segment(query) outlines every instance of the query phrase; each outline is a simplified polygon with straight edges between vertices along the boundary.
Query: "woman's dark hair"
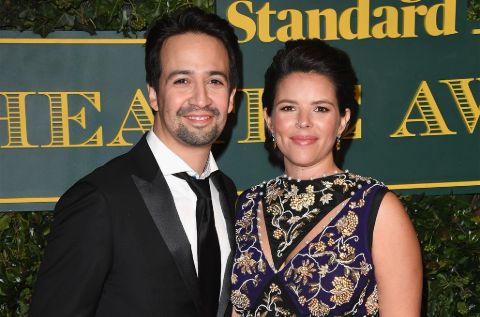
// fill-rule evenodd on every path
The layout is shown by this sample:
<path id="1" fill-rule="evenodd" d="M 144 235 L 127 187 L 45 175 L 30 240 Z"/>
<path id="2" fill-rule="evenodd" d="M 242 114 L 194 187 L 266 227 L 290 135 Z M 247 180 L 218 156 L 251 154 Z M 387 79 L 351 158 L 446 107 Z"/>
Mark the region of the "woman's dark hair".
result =
<path id="1" fill-rule="evenodd" d="M 148 84 L 156 90 L 158 89 L 161 67 L 160 52 L 165 41 L 170 37 L 191 32 L 205 34 L 220 40 L 227 50 L 229 59 L 229 85 L 230 90 L 236 88 L 239 82 L 239 74 L 240 52 L 237 39 L 232 28 L 227 21 L 214 14 L 207 13 L 200 9 L 195 7 L 189 7 L 178 12 L 172 15 L 165 16 L 154 22 L 148 30 L 145 48 L 145 58 L 146 80 Z"/>
<path id="2" fill-rule="evenodd" d="M 317 73 L 325 76 L 330 79 L 334 86 L 341 116 L 345 114 L 345 108 L 349 108 L 353 116 L 357 108 L 358 104 L 355 98 L 356 85 L 359 83 L 349 57 L 344 51 L 329 45 L 324 41 L 317 39 L 308 39 L 306 40 L 296 40 L 286 42 L 284 48 L 280 49 L 274 57 L 272 63 L 267 70 L 265 74 L 265 81 L 264 90 L 262 98 L 264 108 L 266 108 L 269 116 L 272 113 L 274 101 L 278 84 L 284 77 L 294 72 L 313 73 Z"/>

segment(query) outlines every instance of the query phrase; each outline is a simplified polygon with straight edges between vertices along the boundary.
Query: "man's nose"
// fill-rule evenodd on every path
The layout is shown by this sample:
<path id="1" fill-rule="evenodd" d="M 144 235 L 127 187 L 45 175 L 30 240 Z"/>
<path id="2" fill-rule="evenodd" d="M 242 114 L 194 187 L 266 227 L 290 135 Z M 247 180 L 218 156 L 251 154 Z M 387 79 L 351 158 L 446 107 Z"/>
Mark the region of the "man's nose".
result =
<path id="1" fill-rule="evenodd" d="M 190 101 L 191 104 L 201 108 L 208 106 L 211 104 L 211 100 L 206 86 L 202 84 L 197 84 L 193 90 L 192 95 Z"/>

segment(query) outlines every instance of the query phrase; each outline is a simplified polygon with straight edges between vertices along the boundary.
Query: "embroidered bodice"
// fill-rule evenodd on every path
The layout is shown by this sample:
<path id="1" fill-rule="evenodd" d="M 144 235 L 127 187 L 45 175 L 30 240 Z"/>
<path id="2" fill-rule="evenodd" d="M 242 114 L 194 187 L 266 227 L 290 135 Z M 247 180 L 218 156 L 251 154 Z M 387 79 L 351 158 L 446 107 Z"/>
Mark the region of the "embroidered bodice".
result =
<path id="1" fill-rule="evenodd" d="M 243 193 L 238 200 L 235 226 L 237 243 L 232 275 L 232 292 L 231 299 L 235 310 L 242 316 L 374 316 L 378 313 L 377 290 L 370 250 L 368 232 L 370 207 L 377 192 L 384 185 L 375 180 L 346 172 L 312 180 L 298 181 L 283 176 L 255 186 Z"/>

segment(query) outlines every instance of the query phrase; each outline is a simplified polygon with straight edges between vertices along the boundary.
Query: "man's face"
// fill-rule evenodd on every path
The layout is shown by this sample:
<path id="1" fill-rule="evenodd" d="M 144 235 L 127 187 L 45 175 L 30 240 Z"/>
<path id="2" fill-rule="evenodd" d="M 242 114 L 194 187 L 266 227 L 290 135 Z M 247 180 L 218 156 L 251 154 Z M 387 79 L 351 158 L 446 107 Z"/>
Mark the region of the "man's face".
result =
<path id="1" fill-rule="evenodd" d="M 227 50 L 220 41 L 209 35 L 198 33 L 186 33 L 168 38 L 164 43 L 160 51 L 161 67 L 161 74 L 159 80 L 158 95 L 153 87 L 148 87 L 150 105 L 155 111 L 154 132 L 170 149 L 177 152 L 190 147 L 209 147 L 218 137 L 224 128 L 228 114 L 233 110 L 234 90 L 230 92 L 229 85 L 229 62 Z"/>

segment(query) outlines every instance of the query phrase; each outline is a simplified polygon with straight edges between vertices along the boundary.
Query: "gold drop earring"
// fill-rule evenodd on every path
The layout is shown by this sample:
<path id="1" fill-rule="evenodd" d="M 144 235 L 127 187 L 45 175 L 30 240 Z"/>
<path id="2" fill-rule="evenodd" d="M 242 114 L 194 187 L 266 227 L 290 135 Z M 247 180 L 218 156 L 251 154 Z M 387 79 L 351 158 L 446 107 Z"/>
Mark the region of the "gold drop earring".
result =
<path id="1" fill-rule="evenodd" d="M 336 149 L 338 152 L 341 148 L 341 136 L 339 135 L 337 135 L 336 140 Z"/>

